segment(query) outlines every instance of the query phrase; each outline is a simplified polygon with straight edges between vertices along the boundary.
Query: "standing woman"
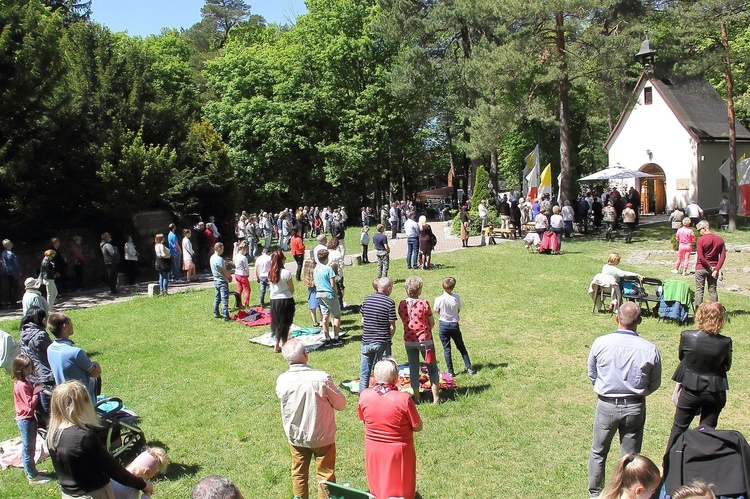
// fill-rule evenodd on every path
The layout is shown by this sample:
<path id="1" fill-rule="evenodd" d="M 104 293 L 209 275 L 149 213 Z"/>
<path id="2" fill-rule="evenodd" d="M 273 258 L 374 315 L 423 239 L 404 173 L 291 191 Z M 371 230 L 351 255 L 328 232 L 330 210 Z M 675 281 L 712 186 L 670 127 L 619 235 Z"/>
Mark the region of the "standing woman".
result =
<path id="1" fill-rule="evenodd" d="M 419 246 L 420 260 L 422 263 L 422 269 L 429 270 L 431 262 L 431 253 L 434 249 L 436 238 L 429 224 L 425 223 L 421 228 L 419 234 Z"/>
<path id="2" fill-rule="evenodd" d="M 191 230 L 186 228 L 187 229 L 183 229 L 183 238 L 181 243 L 183 259 L 183 268 L 186 272 L 186 281 L 189 282 L 193 280 L 195 273 L 195 265 L 194 261 L 195 257 L 195 253 L 193 248 L 191 239 L 190 238 L 192 234 Z"/>
<path id="3" fill-rule="evenodd" d="M 691 219 L 686 217 L 682 221 L 682 227 L 678 229 L 675 235 L 675 238 L 678 244 L 678 254 L 676 268 L 672 270 L 672 273 L 680 273 L 681 269 L 684 277 L 688 274 L 690 255 L 693 250 L 693 245 L 695 241 L 695 235 L 691 227 Z"/>
<path id="4" fill-rule="evenodd" d="M 460 215 L 461 231 L 461 238 L 463 247 L 468 247 L 468 242 L 470 230 L 470 220 L 466 206 L 462 206 Z"/>
<path id="5" fill-rule="evenodd" d="M 133 242 L 132 238 L 129 234 L 126 239 L 126 242 L 124 246 L 124 256 L 129 284 L 134 285 L 138 271 L 138 258 L 139 254 Z"/>
<path id="6" fill-rule="evenodd" d="M 121 466 L 105 448 L 99 439 L 96 432 L 101 426 L 86 388 L 79 381 L 68 381 L 57 386 L 52 394 L 50 423 L 46 439 L 63 498 L 76 497 L 85 497 L 93 499 L 109 499 L 115 497 L 110 480 L 113 479 L 119 483 L 131 488 L 140 490 L 149 495 L 153 493 L 152 484 L 134 475 Z"/>
<path id="7" fill-rule="evenodd" d="M 71 257 L 73 261 L 73 266 L 75 274 L 76 291 L 81 291 L 84 277 L 84 265 L 86 262 L 81 246 L 82 238 L 77 235 L 72 238 L 71 251 Z"/>
<path id="8" fill-rule="evenodd" d="M 40 276 L 46 287 L 47 293 L 47 301 L 49 305 L 49 310 L 51 313 L 54 309 L 55 301 L 58 295 L 58 291 L 56 285 L 55 280 L 59 275 L 56 270 L 54 260 L 56 256 L 56 251 L 51 249 L 44 252 L 44 257 L 41 263 L 41 267 Z"/>
<path id="9" fill-rule="evenodd" d="M 398 371 L 395 359 L 388 358 L 380 361 L 375 365 L 374 372 L 376 383 L 373 387 L 363 390 L 360 396 L 358 406 L 358 415 L 365 425 L 365 468 L 370 493 L 379 498 L 401 497 L 413 499 L 416 491 L 416 454 L 413 434 L 422 430 L 423 424 L 415 405 L 407 393 L 400 392 L 396 386 Z"/>
<path id="10" fill-rule="evenodd" d="M 248 309 L 250 302 L 251 289 L 249 282 L 250 269 L 247 257 L 248 251 L 248 245 L 247 241 L 242 241 L 238 246 L 238 250 L 233 259 L 235 267 L 234 279 L 237 285 L 237 292 L 240 296 L 241 302 L 244 307 Z"/>
<path id="11" fill-rule="evenodd" d="M 727 375 L 732 363 L 732 339 L 720 334 L 726 320 L 726 311 L 720 303 L 712 301 L 706 301 L 699 306 L 696 316 L 697 330 L 686 330 L 681 333 L 679 352 L 680 363 L 671 379 L 682 384 L 682 390 L 677 401 L 673 425 L 666 450 L 667 455 L 672 445 L 679 435 L 685 432 L 696 415 L 700 412 L 700 426 L 716 427 L 719 416 L 726 403 L 726 391 L 728 387 Z"/>
<path id="12" fill-rule="evenodd" d="M 301 236 L 301 228 L 299 227 L 295 229 L 290 241 L 291 253 L 297 264 L 296 279 L 299 282 L 301 278 L 302 269 L 304 260 L 305 246 L 304 242 Z M 301 219 L 300 220 L 300 227 L 301 225 Z"/>
<path id="13" fill-rule="evenodd" d="M 277 353 L 281 351 L 281 347 L 288 339 L 290 328 L 293 322 L 295 309 L 294 294 L 294 286 L 291 272 L 285 269 L 284 265 L 286 258 L 284 254 L 281 250 L 277 250 L 272 254 L 270 271 L 268 276 L 270 292 L 271 328 L 275 341 L 275 345 L 274 349 Z"/>
<path id="14" fill-rule="evenodd" d="M 155 235 L 155 253 L 156 257 L 155 262 L 155 269 L 158 271 L 160 292 L 165 295 L 168 295 L 168 289 L 169 275 L 171 267 L 171 255 L 169 249 L 163 244 L 164 240 L 164 235 L 160 233 Z"/>

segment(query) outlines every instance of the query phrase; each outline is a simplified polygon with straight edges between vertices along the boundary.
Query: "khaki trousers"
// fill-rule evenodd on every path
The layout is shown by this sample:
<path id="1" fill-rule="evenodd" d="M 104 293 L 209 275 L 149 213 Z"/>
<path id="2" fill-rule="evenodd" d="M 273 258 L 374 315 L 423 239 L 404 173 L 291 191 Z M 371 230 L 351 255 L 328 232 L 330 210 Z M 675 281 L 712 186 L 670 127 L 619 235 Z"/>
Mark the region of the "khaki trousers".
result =
<path id="1" fill-rule="evenodd" d="M 292 460 L 291 471 L 293 491 L 295 498 L 308 499 L 308 488 L 309 466 L 314 455 L 317 469 L 316 485 L 318 489 L 318 499 L 326 499 L 325 495 L 317 485 L 321 481 L 330 481 L 335 482 L 335 475 L 334 470 L 336 454 L 336 450 L 335 443 L 327 446 L 316 448 L 309 448 L 290 445 L 290 449 Z"/>

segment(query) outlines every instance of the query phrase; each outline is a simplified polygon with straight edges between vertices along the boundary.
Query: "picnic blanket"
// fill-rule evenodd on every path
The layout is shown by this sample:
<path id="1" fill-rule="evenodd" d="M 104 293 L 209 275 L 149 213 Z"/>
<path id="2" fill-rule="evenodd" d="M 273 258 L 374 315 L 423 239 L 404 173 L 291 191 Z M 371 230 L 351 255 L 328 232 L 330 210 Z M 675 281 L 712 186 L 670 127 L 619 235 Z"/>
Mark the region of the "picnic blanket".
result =
<path id="1" fill-rule="evenodd" d="M 399 366 L 399 376 L 396 385 L 399 390 L 406 393 L 413 394 L 410 382 L 409 364 Z M 420 392 L 429 392 L 431 389 L 431 384 L 426 366 L 421 366 L 420 373 Z M 440 373 L 440 389 L 445 389 L 456 388 L 457 384 L 453 377 L 445 373 Z M 345 381 L 340 384 L 341 387 L 355 394 L 359 393 L 359 378 L 349 381 Z M 371 375 L 369 384 L 370 388 L 376 384 L 374 376 Z"/>
<path id="2" fill-rule="evenodd" d="M 297 338 L 304 344 L 308 352 L 318 349 L 325 344 L 325 336 L 320 328 L 302 328 L 296 325 L 292 325 L 290 329 L 290 338 Z M 262 335 L 254 338 L 250 338 L 249 341 L 255 343 L 270 347 L 275 347 L 275 340 L 270 331 Z M 340 338 L 346 337 L 346 332 L 341 331 Z"/>
<path id="3" fill-rule="evenodd" d="M 21 437 L 19 436 L 0 443 L 0 469 L 4 470 L 11 467 L 23 468 L 22 449 Z M 49 458 L 49 453 L 45 441 L 41 436 L 37 435 L 35 454 L 35 462 L 40 462 Z"/>
<path id="4" fill-rule="evenodd" d="M 233 319 L 240 322 L 246 326 L 251 327 L 271 324 L 271 314 L 270 309 L 264 309 L 260 307 L 255 307 L 248 310 L 241 310 L 236 314 L 230 317 Z"/>

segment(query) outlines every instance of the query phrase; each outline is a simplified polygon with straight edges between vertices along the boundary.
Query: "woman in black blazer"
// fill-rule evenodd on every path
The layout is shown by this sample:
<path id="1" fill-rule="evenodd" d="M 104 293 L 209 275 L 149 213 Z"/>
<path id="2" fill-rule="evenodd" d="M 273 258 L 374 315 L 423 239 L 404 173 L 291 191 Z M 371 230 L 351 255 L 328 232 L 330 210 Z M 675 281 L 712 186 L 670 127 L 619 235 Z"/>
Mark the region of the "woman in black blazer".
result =
<path id="1" fill-rule="evenodd" d="M 699 306 L 696 316 L 698 330 L 686 330 L 681 333 L 679 352 L 680 363 L 672 379 L 682 384 L 682 391 L 677 402 L 673 425 L 667 447 L 667 453 L 678 436 L 687 430 L 695 415 L 700 411 L 700 426 L 716 427 L 719 415 L 726 404 L 726 392 L 728 385 L 726 373 L 730 370 L 732 359 L 732 339 L 720 334 L 726 320 L 725 308 L 718 302 L 706 301 Z"/>

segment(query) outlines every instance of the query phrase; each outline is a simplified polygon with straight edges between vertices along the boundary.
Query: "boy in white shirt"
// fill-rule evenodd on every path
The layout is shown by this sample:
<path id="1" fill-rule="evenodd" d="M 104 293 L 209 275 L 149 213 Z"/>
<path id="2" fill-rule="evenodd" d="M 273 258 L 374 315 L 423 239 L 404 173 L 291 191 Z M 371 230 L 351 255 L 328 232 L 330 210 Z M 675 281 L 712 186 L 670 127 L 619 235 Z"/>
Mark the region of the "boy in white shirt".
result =
<path id="1" fill-rule="evenodd" d="M 464 344 L 459 324 L 459 314 L 461 307 L 461 301 L 459 295 L 453 293 L 456 283 L 455 277 L 448 277 L 443 280 L 442 286 L 444 290 L 443 294 L 435 298 L 434 302 L 433 311 L 439 315 L 439 336 L 443 346 L 445 361 L 450 375 L 455 376 L 452 360 L 451 351 L 451 338 L 455 343 L 457 348 L 461 354 L 466 368 L 469 375 L 474 375 L 475 371 L 471 363 L 468 353 Z"/>

